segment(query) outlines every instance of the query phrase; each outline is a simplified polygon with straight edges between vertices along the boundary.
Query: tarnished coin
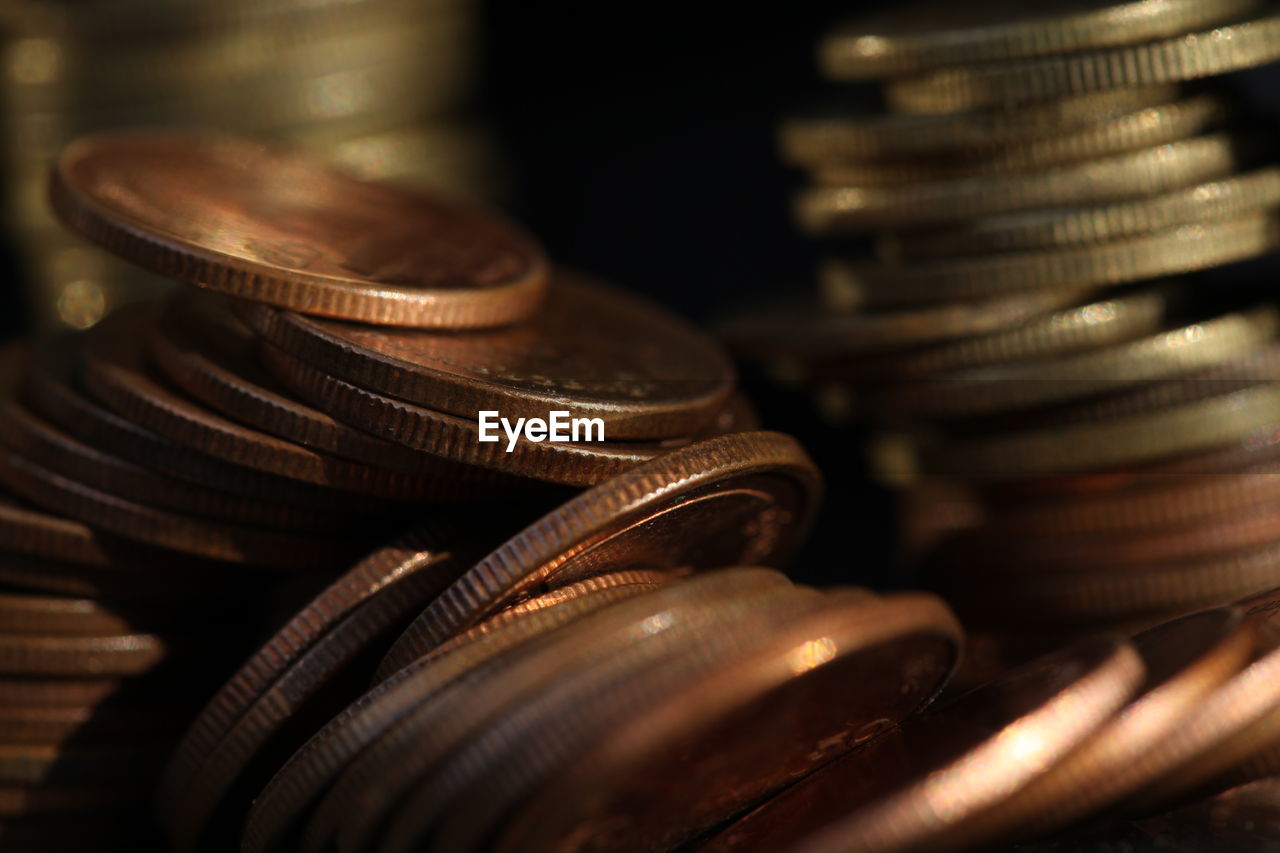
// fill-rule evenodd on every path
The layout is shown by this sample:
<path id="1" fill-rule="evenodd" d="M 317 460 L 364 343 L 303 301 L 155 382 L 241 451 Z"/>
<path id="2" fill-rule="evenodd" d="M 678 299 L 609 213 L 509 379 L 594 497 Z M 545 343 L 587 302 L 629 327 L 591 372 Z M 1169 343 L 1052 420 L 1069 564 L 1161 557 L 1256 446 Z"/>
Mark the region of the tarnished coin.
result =
<path id="1" fill-rule="evenodd" d="M 14 634 L 63 636 L 125 634 L 137 629 L 137 620 L 129 617 L 128 610 L 83 598 L 56 597 L 18 592 L 0 591 L 0 634 Z M 7 696 L 0 694 L 0 705 L 7 701 Z"/>
<path id="2" fill-rule="evenodd" d="M 210 821 L 236 781 L 249 771 L 253 761 L 295 715 L 303 713 L 325 687 L 364 652 L 391 637 L 470 565 L 462 535 L 445 524 L 424 525 L 362 560 L 297 614 L 220 689 L 191 727 L 173 755 L 160 790 L 159 804 L 176 846 L 190 849 L 208 831 Z M 348 697 L 338 695 L 327 704 L 342 707 Z M 471 544 L 469 553 L 477 557 L 482 550 Z"/>
<path id="3" fill-rule="evenodd" d="M 629 568 L 679 568 L 708 569 L 734 565 L 777 565 L 785 561 L 807 530 L 820 487 L 818 472 L 795 440 L 777 433 L 738 433 L 706 440 L 664 455 L 585 492 L 525 529 L 475 566 L 433 601 L 397 642 L 379 669 L 378 677 L 383 678 L 539 585 L 562 585 L 595 574 Z"/>
<path id="4" fill-rule="evenodd" d="M 1254 67 L 1280 59 L 1280 17 L 1270 14 L 1239 22 L 1169 38 L 1107 50 L 1090 51 L 1003 63 L 982 64 L 940 70 L 888 82 L 885 92 L 889 105 L 913 111 L 946 112 L 1124 87 L 1187 81 Z"/>
<path id="5" fill-rule="evenodd" d="M 608 713 L 587 700 L 562 706 L 573 709 L 558 722 L 568 736 L 563 746 L 587 746 L 583 752 L 565 748 L 561 758 L 568 758 L 517 812 L 495 846 L 498 850 L 555 849 L 590 834 L 590 849 L 624 851 L 676 847 L 835 757 L 863 745 L 918 708 L 941 688 L 954 665 L 951 647 L 960 629 L 941 602 L 923 595 L 890 595 L 881 599 L 832 593 L 812 610 L 781 619 L 768 636 L 730 651 L 699 679 L 667 692 L 649 693 L 647 707 L 638 703 L 623 711 L 616 726 L 605 723 Z M 459 806 L 441 830 L 441 838 L 479 838 L 501 813 L 496 790 Z M 499 784 L 507 795 L 521 783 Z M 548 739 L 555 738 L 556 723 L 548 722 Z M 785 732 L 785 737 L 762 736 L 765 732 Z M 524 773 L 525 785 L 537 777 Z"/>
<path id="6" fill-rule="evenodd" d="M 1001 806 L 1010 795 L 1098 731 L 1138 688 L 1143 678 L 1142 662 L 1132 645 L 1099 638 L 1016 669 L 985 686 L 910 721 L 824 767 L 720 832 L 704 849 L 715 851 L 837 850 L 888 851 L 943 851 L 963 846 L 962 827 Z"/>
<path id="7" fill-rule="evenodd" d="M 1145 42 L 1236 19 L 1265 7 L 1261 0 L 1174 0 L 1153 5 L 1137 0 L 1057 0 L 1030 8 L 1010 0 L 958 6 L 937 0 L 895 6 L 891 10 L 849 21 L 830 32 L 819 44 L 820 65 L 827 76 L 841 81 L 895 76 L 938 67 L 1013 60 Z"/>
<path id="8" fill-rule="evenodd" d="M 27 676 L 114 676 L 137 675 L 150 670 L 166 658 L 166 645 L 160 637 L 148 634 L 125 634 L 101 636 L 66 636 L 48 637 L 5 634 L 0 636 L 0 673 Z"/>
<path id="9" fill-rule="evenodd" d="M 527 322 L 500 330 L 454 334 L 389 329 L 311 318 L 252 305 L 241 306 L 241 316 L 259 334 L 312 367 L 357 386 L 475 421 L 482 410 L 497 411 L 505 418 L 546 417 L 551 409 L 569 409 L 574 417 L 601 418 L 605 440 L 671 438 L 692 435 L 713 419 L 731 392 L 735 375 L 726 354 L 704 333 L 636 297 L 569 273 L 557 273 L 541 311 Z"/>
<path id="10" fill-rule="evenodd" d="M 415 190 L 361 181 L 299 154 L 243 139 L 175 133 L 135 132 L 84 139 L 68 147 L 57 161 L 51 193 L 54 208 L 69 226 L 117 254 L 170 278 L 307 313 L 384 324 L 438 328 L 470 328 L 500 325 L 526 317 L 537 308 L 545 287 L 547 266 L 540 249 L 514 227 L 492 215 L 457 206 Z"/>

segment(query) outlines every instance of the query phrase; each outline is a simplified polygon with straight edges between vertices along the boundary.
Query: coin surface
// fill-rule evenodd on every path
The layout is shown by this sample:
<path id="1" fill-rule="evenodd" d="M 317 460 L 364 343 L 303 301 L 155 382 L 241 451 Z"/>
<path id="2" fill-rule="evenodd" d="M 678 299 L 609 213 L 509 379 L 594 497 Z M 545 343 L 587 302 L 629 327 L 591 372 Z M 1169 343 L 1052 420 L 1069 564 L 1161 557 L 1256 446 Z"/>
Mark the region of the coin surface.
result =
<path id="1" fill-rule="evenodd" d="M 719 833 L 704 849 L 719 851 L 781 850 L 942 851 L 961 838 L 950 830 L 999 806 L 1010 793 L 1089 738 L 1129 699 L 1143 679 L 1142 662 L 1130 644 L 1099 638 L 1018 668 L 989 684 L 910 721 L 824 767 Z"/>
<path id="2" fill-rule="evenodd" d="M 670 438 L 693 435 L 721 410 L 735 381 L 732 366 L 720 348 L 703 333 L 642 300 L 580 276 L 557 273 L 542 309 L 528 322 L 498 330 L 455 334 L 388 329 L 305 317 L 260 306 L 241 306 L 241 316 L 257 333 L 314 368 L 363 388 L 419 404 L 432 410 L 474 420 L 480 410 L 495 410 L 505 417 L 547 417 L 549 409 L 570 408 L 574 417 L 602 418 L 606 440 Z"/>
<path id="3" fill-rule="evenodd" d="M 116 253 L 167 277 L 307 313 L 376 323 L 437 328 L 470 328 L 500 325 L 526 317 L 538 307 L 547 280 L 546 260 L 530 239 L 499 218 L 454 205 L 418 191 L 360 181 L 299 154 L 242 139 L 174 133 L 136 132 L 89 138 L 67 147 L 57 162 L 51 194 L 55 209 L 69 226 Z"/>
<path id="4" fill-rule="evenodd" d="M 562 585 L 600 572 L 632 568 L 712 568 L 736 565 L 777 565 L 786 560 L 807 529 L 820 489 L 818 472 L 797 442 L 781 433 L 737 433 L 696 443 L 637 467 L 578 496 L 513 537 L 446 589 L 409 627 L 381 664 L 377 677 L 385 677 L 538 585 Z"/>
<path id="5" fill-rule="evenodd" d="M 937 67 L 1004 61 L 1150 41 L 1210 25 L 1230 21 L 1263 8 L 1264 4 L 1253 0 L 1228 0 L 1221 2 L 1176 1 L 1157 4 L 1108 0 L 1057 0 L 1030 8 L 1015 2 L 989 2 L 961 7 L 935 0 L 904 5 L 836 27 L 819 44 L 820 67 L 830 79 L 849 80 L 895 76 Z"/>

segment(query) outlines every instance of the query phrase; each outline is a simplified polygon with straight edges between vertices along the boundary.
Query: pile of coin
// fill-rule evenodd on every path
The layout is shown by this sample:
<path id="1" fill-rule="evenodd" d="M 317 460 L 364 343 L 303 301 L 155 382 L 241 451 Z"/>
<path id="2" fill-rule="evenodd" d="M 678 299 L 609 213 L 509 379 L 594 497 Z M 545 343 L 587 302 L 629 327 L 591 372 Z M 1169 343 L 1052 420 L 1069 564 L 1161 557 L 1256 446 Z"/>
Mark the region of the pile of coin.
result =
<path id="1" fill-rule="evenodd" d="M 8 242 L 22 264 L 35 318 L 47 327 L 88 328 L 114 306 L 160 292 L 162 280 L 145 277 L 56 226 L 44 196 L 48 168 L 60 148 L 84 134 L 131 127 L 160 125 L 218 127 L 299 143 L 365 176 L 423 182 L 451 192 L 485 197 L 495 190 L 495 166 L 489 137 L 469 114 L 470 90 L 477 73 L 478 6 L 465 0 L 232 0 L 77 2 L 62 0 L 14 0 L 0 9 L 3 87 L 3 214 Z"/>
<path id="2" fill-rule="evenodd" d="M 286 721 L 298 731 L 289 703 L 332 681 L 333 670 L 402 629 L 474 560 L 577 487 L 599 484 L 649 461 L 667 460 L 693 514 L 668 513 L 698 537 L 671 568 L 778 562 L 802 532 L 818 487 L 813 467 L 789 438 L 751 432 L 711 446 L 698 440 L 752 428 L 755 416 L 735 393 L 733 368 L 714 340 L 644 301 L 584 277 L 551 270 L 538 244 L 498 215 L 403 186 L 363 181 L 288 148 L 226 136 L 154 131 L 93 137 L 66 148 L 51 179 L 54 208 L 71 228 L 122 258 L 193 287 L 117 310 L 89 331 L 30 343 L 6 355 L 0 449 L 0 714 L 13 722 L 0 727 L 0 838 L 7 849 L 105 849 L 111 840 L 138 850 L 148 801 L 182 728 L 259 637 L 361 556 L 387 541 L 285 630 L 270 664 L 312 636 L 317 648 L 294 669 L 256 670 L 234 698 L 243 703 L 250 687 L 276 690 L 235 735 L 254 744 Z M 515 423 L 562 410 L 604 424 L 597 434 L 566 441 L 524 431 L 483 442 L 478 413 L 490 409 Z M 199 768 L 199 791 L 225 783 L 226 767 L 255 749 L 218 747 L 216 769 Z M 739 547 L 714 533 L 716 526 L 744 528 Z M 641 532 L 630 556 L 638 566 L 649 558 Z M 621 514 L 640 493 L 624 492 L 612 505 Z M 432 522 L 397 540 L 411 519 Z M 366 684 L 373 667 L 340 685 Z M 194 792 L 179 813 L 200 808 Z M 624 483 L 654 488 L 641 474 Z"/>
<path id="3" fill-rule="evenodd" d="M 819 303 L 740 319 L 728 329 L 738 350 L 813 388 L 830 414 L 874 425 L 873 465 L 884 480 L 903 488 L 907 554 L 977 633 L 1021 652 L 1106 625 L 1139 626 L 1280 582 L 1280 536 L 1271 487 L 1280 399 L 1272 386 L 1280 311 L 1246 275 L 1216 268 L 1256 258 L 1280 246 L 1280 168 L 1268 160 L 1273 140 L 1214 76 L 1280 59 L 1280 19 L 1256 2 L 1121 3 L 1086 0 L 1032 13 L 998 4 L 906 6 L 833 29 L 819 45 L 822 71 L 841 84 L 878 79 L 885 111 L 859 101 L 860 90 L 782 125 L 781 151 L 810 181 L 796 196 L 795 215 L 802 230 L 824 241 Z"/>

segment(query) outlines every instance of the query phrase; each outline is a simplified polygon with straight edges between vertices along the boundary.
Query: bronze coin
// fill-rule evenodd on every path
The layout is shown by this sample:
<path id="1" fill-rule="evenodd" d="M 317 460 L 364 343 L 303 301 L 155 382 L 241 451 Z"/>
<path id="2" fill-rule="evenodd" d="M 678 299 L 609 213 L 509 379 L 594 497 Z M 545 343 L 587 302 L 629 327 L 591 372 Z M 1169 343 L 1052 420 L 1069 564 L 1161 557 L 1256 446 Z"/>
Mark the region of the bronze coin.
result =
<path id="1" fill-rule="evenodd" d="M 467 498 L 471 489 L 459 483 L 478 480 L 493 484 L 490 497 L 515 485 L 494 471 L 449 462 L 443 458 L 388 441 L 349 426 L 292 397 L 261 367 L 254 355 L 255 337 L 233 316 L 225 300 L 212 294 L 180 293 L 167 303 L 152 336 L 152 359 L 171 381 L 202 403 L 249 426 L 320 451 L 367 464 L 438 478 L 453 500 Z M 486 496 L 481 489 L 475 496 Z"/>
<path id="2" fill-rule="evenodd" d="M 1084 643 L 1012 671 L 988 685 L 914 719 L 824 767 L 720 832 L 704 849 L 711 851 L 841 850 L 884 851 L 945 851 L 964 844 L 958 828 L 1000 805 L 1013 792 L 1089 738 L 1127 701 L 1143 680 L 1143 664 L 1131 645 L 1114 640 L 1101 639 Z"/>
<path id="3" fill-rule="evenodd" d="M 155 131 L 112 134 L 80 140 L 62 151 L 54 171 L 51 198 L 55 210 L 71 228 L 123 257 L 170 278 L 306 313 L 383 324 L 457 329 L 500 325 L 524 318 L 536 309 L 545 289 L 547 266 L 540 249 L 515 227 L 493 215 L 458 206 L 417 190 L 362 181 L 294 152 L 245 139 Z"/>
<path id="4" fill-rule="evenodd" d="M 120 691 L 127 682 L 116 678 L 31 678 L 1 677 L 0 682 L 0 696 L 7 707 L 81 707 L 94 705 L 107 700 Z"/>
<path id="5" fill-rule="evenodd" d="M 600 725 L 608 715 L 600 702 L 585 701 L 561 725 L 604 736 L 560 768 L 503 829 L 495 850 L 562 849 L 589 831 L 592 849 L 618 851 L 674 848 L 839 755 L 864 744 L 933 699 L 953 670 L 961 630 L 945 606 L 930 596 L 911 594 L 871 598 L 856 594 L 831 593 L 812 609 L 784 618 L 745 649 L 714 656 L 711 671 L 650 703 L 628 707 L 617 726 Z M 472 809 L 459 809 L 456 825 L 466 834 L 499 825 L 476 817 L 497 814 L 495 798 L 486 792 Z M 439 837 L 447 847 L 447 824 Z"/>
<path id="6" fill-rule="evenodd" d="M 566 584 L 591 575 L 631 568 L 678 568 L 708 569 L 734 565 L 778 565 L 787 559 L 808 528 L 820 490 L 819 473 L 801 447 L 791 438 L 776 432 L 733 434 L 700 442 L 664 455 L 583 493 L 525 529 L 475 566 L 431 603 L 396 643 L 379 669 L 378 678 L 388 675 L 537 586 Z"/>
<path id="7" fill-rule="evenodd" d="M 306 606 L 240 668 L 204 708 L 174 752 L 160 788 L 159 802 L 175 844 L 185 849 L 195 845 L 233 785 L 294 715 L 301 714 L 323 689 L 367 649 L 390 637 L 469 566 L 461 535 L 446 524 L 422 525 L 361 561 Z"/>
<path id="8" fill-rule="evenodd" d="M 570 410 L 573 417 L 601 418 L 604 440 L 661 439 L 692 435 L 714 418 L 735 384 L 732 364 L 712 339 L 683 321 L 634 296 L 574 274 L 557 272 L 542 310 L 527 322 L 497 330 L 453 334 L 372 327 L 306 317 L 251 304 L 237 306 L 241 316 L 257 333 L 314 368 L 363 388 L 418 404 L 432 410 L 474 420 L 480 411 L 497 411 L 504 418 L 547 417 L 550 410 Z"/>
<path id="9" fill-rule="evenodd" d="M 243 425 L 213 411 L 167 386 L 146 362 L 145 351 L 153 321 L 149 306 L 127 306 L 92 329 L 84 377 L 87 388 L 118 414 L 170 439 L 227 461 L 320 486 L 386 499 L 418 499 L 443 496 L 449 486 L 433 479 L 337 458 Z"/>
<path id="10" fill-rule="evenodd" d="M 101 528 L 119 537 L 212 560 L 267 566 L 317 570 L 344 564 L 356 549 L 357 543 L 336 539 L 216 522 L 141 505 L 92 488 L 42 467 L 0 442 L 0 482 L 24 498 L 47 508 L 65 512 L 95 528 Z"/>
<path id="11" fill-rule="evenodd" d="M 0 634 L 57 635 L 97 635 L 127 633 L 138 628 L 136 621 L 120 610 L 85 598 L 57 597 L 0 591 Z M 0 693 L 0 703 L 5 700 Z"/>
<path id="12" fill-rule="evenodd" d="M 148 671 L 164 660 L 167 651 L 162 638 L 147 634 L 122 634 L 105 636 L 35 637 L 19 635 L 0 635 L 0 673 L 25 676 L 112 676 L 137 675 Z"/>

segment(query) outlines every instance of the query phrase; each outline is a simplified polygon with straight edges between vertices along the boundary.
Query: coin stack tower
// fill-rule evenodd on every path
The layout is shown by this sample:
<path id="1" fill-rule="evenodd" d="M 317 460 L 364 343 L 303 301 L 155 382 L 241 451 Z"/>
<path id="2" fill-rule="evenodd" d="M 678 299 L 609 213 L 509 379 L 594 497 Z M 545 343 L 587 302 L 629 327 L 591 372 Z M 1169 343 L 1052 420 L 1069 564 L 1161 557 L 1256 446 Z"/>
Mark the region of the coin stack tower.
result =
<path id="1" fill-rule="evenodd" d="M 807 175 L 794 200 L 798 225 L 823 243 L 819 303 L 737 320 L 729 330 L 741 354 L 803 378 L 829 414 L 873 425 L 872 468 L 902 493 L 904 552 L 926 582 L 945 593 L 979 640 L 971 650 L 1026 650 L 1109 625 L 1135 627 L 1280 582 L 1280 516 L 1274 511 L 1279 398 L 1274 385 L 1280 313 L 1250 261 L 1280 245 L 1280 170 L 1271 160 L 1275 140 L 1216 76 L 1280 59 L 1280 18 L 1254 2 L 1076 3 L 1017 11 L 998 4 L 918 4 L 835 27 L 818 45 L 821 70 L 847 90 L 825 106 L 787 119 L 779 134 L 783 157 Z M 880 81 L 874 97 L 857 83 Z"/>
<path id="2" fill-rule="evenodd" d="M 381 0 L 301 2 L 297 0 L 129 0 L 84 3 L 61 0 L 13 0 L 0 9 L 3 91 L 3 213 L 7 242 L 24 271 L 31 313 L 46 328 L 87 328 L 115 306 L 163 290 L 163 280 L 139 274 L 61 228 L 50 215 L 45 197 L 47 172 L 57 151 L 74 139 L 91 132 L 154 125 L 213 127 L 295 142 L 365 176 L 431 183 L 437 190 L 487 198 L 495 188 L 495 167 L 488 136 L 468 114 L 478 40 L 478 5 L 464 0 Z"/>

